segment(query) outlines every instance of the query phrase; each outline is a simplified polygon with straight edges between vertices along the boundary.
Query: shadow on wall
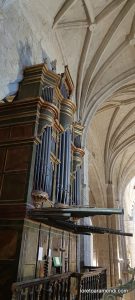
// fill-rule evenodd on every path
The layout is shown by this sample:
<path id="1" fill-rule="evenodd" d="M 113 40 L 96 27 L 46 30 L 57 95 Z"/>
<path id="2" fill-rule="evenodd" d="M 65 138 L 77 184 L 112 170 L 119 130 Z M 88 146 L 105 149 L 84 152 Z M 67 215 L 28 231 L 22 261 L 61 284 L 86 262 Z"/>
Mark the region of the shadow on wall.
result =
<path id="1" fill-rule="evenodd" d="M 18 65 L 18 69 L 19 69 L 16 80 L 14 82 L 10 82 L 8 85 L 9 93 L 9 95 L 15 94 L 18 88 L 18 83 L 22 80 L 23 74 L 23 69 L 27 66 L 32 64 L 32 51 L 29 43 L 27 39 L 24 44 L 22 41 L 19 41 L 19 46 L 18 44 L 17 50 L 19 58 Z"/>
<path id="2" fill-rule="evenodd" d="M 19 46 L 18 44 L 17 50 L 19 59 L 18 64 L 18 72 L 15 81 L 8 84 L 8 88 L 9 92 L 7 96 L 1 101 L 6 102 L 8 101 L 8 96 L 14 95 L 18 89 L 19 82 L 22 80 L 23 76 L 23 71 L 26 66 L 29 66 L 33 64 L 34 63 L 33 60 L 32 50 L 30 45 L 28 39 L 26 39 L 25 42 L 21 41 L 19 41 Z M 49 70 L 51 68 L 51 64 L 49 59 L 44 49 L 43 50 L 40 44 L 41 50 L 41 54 L 40 61 L 36 63 L 39 63 L 46 62 L 48 66 Z"/>

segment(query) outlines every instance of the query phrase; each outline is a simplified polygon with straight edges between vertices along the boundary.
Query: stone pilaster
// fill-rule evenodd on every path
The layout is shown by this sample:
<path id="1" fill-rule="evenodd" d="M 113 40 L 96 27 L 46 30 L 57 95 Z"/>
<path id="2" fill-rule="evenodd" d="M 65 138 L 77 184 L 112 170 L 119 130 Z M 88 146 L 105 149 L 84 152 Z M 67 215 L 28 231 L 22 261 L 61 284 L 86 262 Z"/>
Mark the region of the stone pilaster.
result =
<path id="1" fill-rule="evenodd" d="M 85 150 L 85 154 L 82 167 L 82 194 L 81 192 L 82 197 L 82 201 L 81 205 L 88 206 L 89 206 L 89 179 L 88 175 L 89 165 L 89 152 L 86 148 Z M 88 266 L 92 264 L 91 259 L 91 237 L 89 236 L 83 235 L 85 236 L 81 236 L 81 267 L 86 266 Z M 81 223 L 86 225 L 90 225 L 90 218 L 83 218 L 85 219 L 81 220 Z"/>
<path id="2" fill-rule="evenodd" d="M 118 283 L 118 246 L 117 236 L 115 235 L 108 235 L 109 250 L 110 268 L 110 285 L 112 286 L 116 286 Z M 107 202 L 108 208 L 110 208 L 114 207 L 114 202 L 113 189 L 113 185 L 112 183 L 108 183 L 107 188 Z M 114 215 L 110 217 L 107 220 L 108 227 L 111 228 L 116 229 L 116 216 Z"/>

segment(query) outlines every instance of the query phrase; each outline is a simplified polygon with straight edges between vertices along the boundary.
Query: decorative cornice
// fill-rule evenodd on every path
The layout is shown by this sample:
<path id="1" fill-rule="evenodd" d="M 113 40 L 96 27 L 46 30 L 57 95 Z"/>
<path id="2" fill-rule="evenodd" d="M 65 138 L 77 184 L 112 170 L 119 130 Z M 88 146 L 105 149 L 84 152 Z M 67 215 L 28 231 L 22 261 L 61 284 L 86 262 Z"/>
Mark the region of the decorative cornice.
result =
<path id="1" fill-rule="evenodd" d="M 38 134 L 41 135 L 46 127 L 49 126 L 54 126 L 56 118 L 57 120 L 58 118 L 58 111 L 57 107 L 53 104 L 46 101 L 44 101 L 42 105 L 40 113 L 39 122 Z"/>
<path id="2" fill-rule="evenodd" d="M 52 71 L 48 69 L 46 64 L 37 64 L 39 65 L 29 66 L 31 67 L 26 67 L 24 71 L 24 75 L 23 84 L 29 84 L 30 82 L 34 82 L 40 79 L 42 83 L 46 83 L 50 79 L 53 84 L 54 82 L 54 86 L 57 85 L 59 85 L 60 79 L 60 75 L 59 75 Z M 47 75 L 47 79 L 46 77 Z"/>
<path id="3" fill-rule="evenodd" d="M 48 70 L 46 64 L 38 64 L 40 65 L 36 65 L 25 68 L 24 73 L 24 77 L 22 81 L 20 82 L 18 96 L 17 95 L 17 100 L 19 100 L 23 98 L 32 97 L 41 97 L 42 95 L 42 88 L 46 85 L 51 85 L 52 87 L 56 87 L 60 85 L 61 76 L 52 71 Z"/>

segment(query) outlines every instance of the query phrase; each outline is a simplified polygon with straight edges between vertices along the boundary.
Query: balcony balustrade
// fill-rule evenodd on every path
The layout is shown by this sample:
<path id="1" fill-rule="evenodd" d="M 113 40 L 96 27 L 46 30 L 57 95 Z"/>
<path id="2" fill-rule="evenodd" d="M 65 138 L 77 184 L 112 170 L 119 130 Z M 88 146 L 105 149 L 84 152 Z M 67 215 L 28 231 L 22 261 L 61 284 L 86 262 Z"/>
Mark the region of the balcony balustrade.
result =
<path id="1" fill-rule="evenodd" d="M 84 299 L 91 300 L 98 300 L 102 298 L 103 293 L 99 291 L 106 289 L 106 270 L 101 268 L 94 268 L 90 272 L 78 273 L 73 273 L 67 272 L 69 273 L 59 274 L 43 278 L 34 279 L 27 281 L 14 283 L 12 286 L 12 300 L 86 300 Z"/>

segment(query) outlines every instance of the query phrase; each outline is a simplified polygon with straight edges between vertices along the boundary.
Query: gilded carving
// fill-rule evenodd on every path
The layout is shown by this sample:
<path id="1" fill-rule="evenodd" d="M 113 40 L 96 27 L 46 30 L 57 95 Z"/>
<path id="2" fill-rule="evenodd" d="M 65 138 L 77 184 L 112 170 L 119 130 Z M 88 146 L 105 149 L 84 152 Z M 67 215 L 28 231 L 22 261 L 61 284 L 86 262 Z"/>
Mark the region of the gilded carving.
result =
<path id="1" fill-rule="evenodd" d="M 65 130 L 72 125 L 73 121 L 73 118 L 76 108 L 75 104 L 69 99 L 64 99 L 64 97 L 61 103 L 60 118 L 60 122 L 64 128 Z"/>
<path id="2" fill-rule="evenodd" d="M 53 127 L 56 122 L 55 121 L 57 118 L 58 120 L 58 110 L 56 106 L 51 103 L 49 103 L 46 101 L 45 101 L 42 106 L 41 108 L 39 121 L 38 134 L 39 135 L 41 135 L 46 127 L 48 126 Z"/>
<path id="3" fill-rule="evenodd" d="M 85 153 L 83 149 L 82 148 L 78 148 L 72 145 L 73 157 L 73 172 L 75 172 L 77 167 L 77 166 L 81 166 L 83 157 Z"/>
<path id="4" fill-rule="evenodd" d="M 47 193 L 42 191 L 33 191 L 32 194 L 33 203 L 36 208 L 47 207 L 51 207 L 52 205 L 51 201 L 49 201 L 49 197 Z"/>

